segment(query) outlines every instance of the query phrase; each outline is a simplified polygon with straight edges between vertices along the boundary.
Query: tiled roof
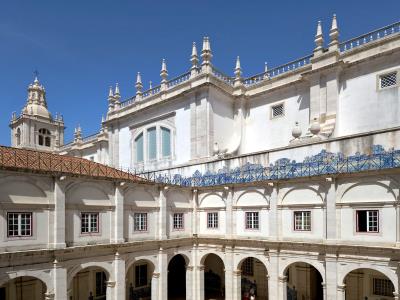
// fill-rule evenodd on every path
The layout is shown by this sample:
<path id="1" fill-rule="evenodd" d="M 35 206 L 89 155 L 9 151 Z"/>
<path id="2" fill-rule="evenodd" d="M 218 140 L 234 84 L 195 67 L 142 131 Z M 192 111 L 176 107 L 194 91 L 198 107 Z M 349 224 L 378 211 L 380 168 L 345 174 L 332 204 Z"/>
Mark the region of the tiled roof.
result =
<path id="1" fill-rule="evenodd" d="M 50 174 L 58 176 L 66 175 L 75 176 L 81 176 L 90 177 L 98 179 L 118 180 L 122 180 L 139 182 L 143 182 L 146 180 L 133 174 L 81 158 L 61 155 L 38 151 L 21 149 L 9 147 L 0 146 L 0 169 L 4 169 L 18 171 L 33 172 Z"/>

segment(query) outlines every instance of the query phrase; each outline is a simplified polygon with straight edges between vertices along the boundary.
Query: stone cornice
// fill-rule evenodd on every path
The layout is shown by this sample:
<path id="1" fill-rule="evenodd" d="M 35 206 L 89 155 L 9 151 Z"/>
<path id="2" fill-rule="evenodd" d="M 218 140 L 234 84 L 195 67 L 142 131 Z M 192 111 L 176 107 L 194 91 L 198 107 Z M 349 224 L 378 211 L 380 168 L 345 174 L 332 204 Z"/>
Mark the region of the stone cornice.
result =
<path id="1" fill-rule="evenodd" d="M 222 252 L 227 248 L 233 249 L 237 248 L 239 252 L 244 246 L 247 249 L 252 248 L 256 250 L 264 249 L 266 255 L 276 252 L 283 256 L 293 254 L 300 255 L 314 254 L 319 255 L 322 259 L 326 256 L 330 258 L 335 257 L 339 259 L 359 259 L 363 257 L 368 257 L 368 260 L 383 260 L 400 261 L 400 248 L 393 246 L 380 244 L 376 246 L 371 245 L 351 244 L 346 244 L 337 242 L 299 241 L 277 241 L 250 239 L 231 239 L 207 237 L 190 237 L 176 239 L 139 241 L 116 244 L 103 244 L 71 247 L 57 250 L 50 249 L 18 251 L 14 252 L 0 253 L 0 267 L 6 267 L 27 265 L 31 265 L 33 260 L 37 264 L 47 264 L 51 265 L 55 258 L 60 264 L 86 258 L 100 257 L 112 259 L 117 251 L 122 257 L 131 253 L 138 252 L 151 251 L 158 252 L 161 247 L 164 251 L 191 248 L 195 245 L 202 249 L 221 249 Z"/>

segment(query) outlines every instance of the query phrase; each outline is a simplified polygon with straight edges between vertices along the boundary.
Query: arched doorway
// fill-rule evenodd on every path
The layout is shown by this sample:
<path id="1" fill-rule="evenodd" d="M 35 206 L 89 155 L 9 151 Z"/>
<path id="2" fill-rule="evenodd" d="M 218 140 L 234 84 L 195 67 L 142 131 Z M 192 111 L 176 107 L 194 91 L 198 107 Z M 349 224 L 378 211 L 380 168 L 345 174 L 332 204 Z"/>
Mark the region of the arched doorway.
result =
<path id="1" fill-rule="evenodd" d="M 206 300 L 211 299 L 220 300 L 225 298 L 225 269 L 224 264 L 221 258 L 214 254 L 208 254 L 204 261 L 204 292 Z"/>
<path id="2" fill-rule="evenodd" d="M 320 273 L 316 268 L 309 264 L 301 262 L 297 262 L 290 265 L 286 268 L 285 274 L 287 281 L 286 290 L 287 288 L 287 299 L 290 300 L 301 299 L 318 300 L 323 299 L 323 289 L 322 285 L 323 281 L 322 277 Z"/>
<path id="3" fill-rule="evenodd" d="M 182 255 L 178 254 L 173 257 L 170 261 L 168 265 L 168 300 L 186 300 L 186 263 L 185 259 Z"/>
<path id="4" fill-rule="evenodd" d="M 345 299 L 348 300 L 371 299 L 394 299 L 393 293 L 395 292 L 394 286 L 391 280 L 381 272 L 376 271 L 372 269 L 356 269 L 346 275 L 344 280 L 345 290 Z"/>
<path id="5" fill-rule="evenodd" d="M 38 279 L 34 277 L 26 276 L 22 276 L 11 280 L 6 283 L 0 287 L 0 300 L 45 300 L 45 295 L 47 288 L 45 283 Z"/>
<path id="6" fill-rule="evenodd" d="M 261 261 L 257 259 L 252 257 L 248 257 L 241 262 L 239 266 L 239 270 L 241 271 L 241 299 L 250 299 L 251 295 L 254 295 L 256 299 L 261 300 L 268 300 L 268 289 L 267 270 L 265 266 Z"/>
<path id="7" fill-rule="evenodd" d="M 151 282 L 153 275 L 154 271 L 154 267 L 152 263 L 146 260 L 138 260 L 128 268 L 126 275 L 126 300 L 147 299 L 151 299 Z"/>
<path id="8" fill-rule="evenodd" d="M 107 288 L 108 275 L 106 271 L 99 267 L 87 267 L 87 268 L 80 270 L 73 278 L 69 288 L 68 299 L 79 300 L 86 300 L 93 295 L 93 299 L 100 300 L 106 300 Z"/>

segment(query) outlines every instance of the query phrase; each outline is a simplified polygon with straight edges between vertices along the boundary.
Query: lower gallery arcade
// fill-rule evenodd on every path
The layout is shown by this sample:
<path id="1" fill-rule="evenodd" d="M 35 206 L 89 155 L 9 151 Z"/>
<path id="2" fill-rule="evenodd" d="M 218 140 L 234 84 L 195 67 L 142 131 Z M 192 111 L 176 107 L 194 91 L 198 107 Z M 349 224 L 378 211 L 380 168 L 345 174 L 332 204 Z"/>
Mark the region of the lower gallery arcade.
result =
<path id="1" fill-rule="evenodd" d="M 190 299 L 281 299 L 342 299 L 350 300 L 369 299 L 398 299 L 397 293 L 398 287 L 397 264 L 377 256 L 367 261 L 360 260 L 358 256 L 351 257 L 351 248 L 342 249 L 343 253 L 335 255 L 315 251 L 315 245 L 293 245 L 282 243 L 280 250 L 255 247 L 241 247 L 246 241 L 239 242 L 235 246 L 224 244 L 222 240 L 206 245 L 199 239 L 189 248 L 186 240 L 172 241 L 170 246 L 161 247 L 157 250 L 139 251 L 140 245 L 131 244 L 132 250 L 125 246 L 112 254 L 108 254 L 100 249 L 99 255 L 91 256 L 96 253 L 98 246 L 88 247 L 80 253 L 64 253 L 52 262 L 29 265 L 28 257 L 21 257 L 22 266 L 10 268 L 1 277 L 0 300 L 37 300 L 51 299 L 74 300 L 99 299 L 124 299 L 128 300 L 145 299 L 169 299 L 173 300 Z M 74 259 L 63 260 L 63 255 L 74 256 Z M 373 256 L 374 249 L 364 249 Z M 304 248 L 301 252 L 296 253 L 296 248 Z M 39 252 L 34 255 L 50 255 Z M 45 257 L 38 257 L 38 261 L 43 261 Z"/>

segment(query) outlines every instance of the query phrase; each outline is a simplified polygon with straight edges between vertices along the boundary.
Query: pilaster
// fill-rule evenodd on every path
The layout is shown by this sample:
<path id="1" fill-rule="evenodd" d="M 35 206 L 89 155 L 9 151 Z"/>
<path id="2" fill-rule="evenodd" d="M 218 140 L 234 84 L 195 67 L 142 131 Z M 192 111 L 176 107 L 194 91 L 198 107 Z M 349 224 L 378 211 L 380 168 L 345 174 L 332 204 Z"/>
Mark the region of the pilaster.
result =
<path id="1" fill-rule="evenodd" d="M 193 273 L 194 268 L 192 265 L 188 265 L 187 267 L 186 265 L 186 299 L 188 300 L 192 300 L 193 298 L 193 290 L 194 278 Z"/>
<path id="2" fill-rule="evenodd" d="M 121 299 L 125 299 L 126 289 L 126 278 L 125 262 L 120 256 L 118 252 L 117 252 L 114 257 L 113 265 L 115 282 L 114 293 L 114 299 L 117 300 Z"/>
<path id="3" fill-rule="evenodd" d="M 278 188 L 277 184 L 272 183 L 268 183 L 268 188 L 271 189 L 270 200 L 269 206 L 270 210 L 269 211 L 269 235 L 271 239 L 276 239 L 278 235 L 277 216 L 277 210 L 278 192 Z"/>
<path id="4" fill-rule="evenodd" d="M 234 296 L 233 275 L 233 256 L 234 256 L 233 252 L 233 248 L 228 246 L 225 251 L 225 298 L 228 299 L 237 299 Z"/>
<path id="5" fill-rule="evenodd" d="M 168 297 L 168 283 L 167 285 L 168 277 L 168 262 L 167 253 L 161 248 L 159 249 L 158 258 L 158 268 L 160 276 L 159 275 L 158 284 L 158 295 L 159 296 L 154 299 L 167 299 Z"/>
<path id="6" fill-rule="evenodd" d="M 114 213 L 114 233 L 112 238 L 112 242 L 115 243 L 120 243 L 124 242 L 124 202 L 123 187 L 125 183 L 119 183 L 121 184 L 116 184 L 115 191 L 114 203 L 115 207 Z"/>
<path id="7" fill-rule="evenodd" d="M 197 189 L 193 189 L 192 192 L 192 226 L 191 228 L 192 232 L 192 236 L 198 234 L 198 209 L 197 211 L 198 205 L 198 191 Z"/>
<path id="8" fill-rule="evenodd" d="M 325 297 L 326 300 L 335 300 L 340 295 L 337 295 L 337 259 L 336 255 L 331 254 L 327 254 L 325 258 L 325 289 L 324 293 Z"/>
<path id="9" fill-rule="evenodd" d="M 336 230 L 336 183 L 334 178 L 326 178 L 327 189 L 326 198 L 325 208 L 326 214 L 326 218 L 325 236 L 328 241 L 331 240 L 335 240 L 337 239 Z"/>
<path id="10" fill-rule="evenodd" d="M 287 298 L 287 276 L 279 276 L 278 279 L 278 300 L 286 300 Z"/>
<path id="11" fill-rule="evenodd" d="M 234 271 L 233 272 L 233 292 L 232 299 L 237 300 L 241 300 L 241 272 L 242 274 L 241 270 L 236 270 Z"/>
<path id="12" fill-rule="evenodd" d="M 63 300 L 67 300 L 67 269 L 60 266 L 60 264 L 55 260 L 53 264 L 53 268 L 51 272 L 52 280 L 53 278 L 54 290 L 54 298 L 50 298 L 48 299 Z"/>
<path id="13" fill-rule="evenodd" d="M 166 196 L 167 190 L 168 192 L 168 187 L 166 186 L 160 188 L 159 199 L 159 214 L 158 223 L 159 235 L 158 237 L 160 240 L 167 239 L 167 230 L 168 226 L 167 221 L 167 205 L 166 200 L 167 202 Z"/>
<path id="14" fill-rule="evenodd" d="M 65 176 L 58 179 L 56 178 L 54 182 L 54 201 L 53 228 L 53 235 L 54 233 L 53 242 L 53 248 L 66 248 L 65 237 L 65 197 L 64 184 Z"/>
<path id="15" fill-rule="evenodd" d="M 226 206 L 226 237 L 227 239 L 231 239 L 232 237 L 233 217 L 233 188 L 225 187 L 224 186 L 226 201 L 225 200 Z"/>
<path id="16" fill-rule="evenodd" d="M 278 279 L 279 274 L 278 267 L 278 253 L 274 250 L 270 250 L 269 253 L 270 268 L 268 270 L 268 299 L 282 299 L 286 300 L 286 298 L 278 298 L 280 294 L 279 289 L 280 287 Z"/>
<path id="17" fill-rule="evenodd" d="M 162 298 L 158 298 L 159 288 L 159 283 L 160 273 L 153 272 L 155 273 L 152 274 L 151 285 L 151 299 L 160 299 Z"/>

